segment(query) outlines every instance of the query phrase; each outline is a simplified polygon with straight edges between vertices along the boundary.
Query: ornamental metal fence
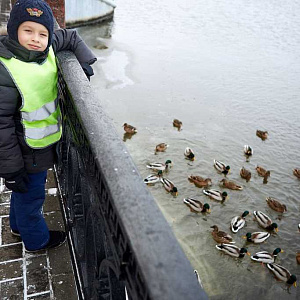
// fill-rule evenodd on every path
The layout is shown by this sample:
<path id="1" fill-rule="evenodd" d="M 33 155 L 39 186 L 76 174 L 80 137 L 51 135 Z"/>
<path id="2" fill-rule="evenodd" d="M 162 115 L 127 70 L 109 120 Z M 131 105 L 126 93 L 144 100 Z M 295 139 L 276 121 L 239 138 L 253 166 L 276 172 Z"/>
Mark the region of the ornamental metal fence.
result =
<path id="1" fill-rule="evenodd" d="M 101 94 L 97 97 L 74 55 L 69 52 L 58 53 L 59 75 L 59 89 L 63 118 L 63 137 L 58 149 L 59 157 L 55 172 L 60 194 L 61 204 L 68 238 L 79 299 L 123 299 L 144 300 L 209 299 L 196 278 L 190 263 L 183 252 L 171 229 L 145 185 L 123 142 L 117 133 L 111 120 L 104 112 L 100 104 Z"/>

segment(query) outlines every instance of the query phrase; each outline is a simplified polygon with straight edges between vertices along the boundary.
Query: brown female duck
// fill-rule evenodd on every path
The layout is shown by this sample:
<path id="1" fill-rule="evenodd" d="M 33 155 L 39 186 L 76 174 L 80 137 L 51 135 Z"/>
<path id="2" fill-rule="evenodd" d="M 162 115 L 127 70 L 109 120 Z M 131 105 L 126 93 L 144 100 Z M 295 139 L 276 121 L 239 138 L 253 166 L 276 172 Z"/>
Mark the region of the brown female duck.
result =
<path id="1" fill-rule="evenodd" d="M 214 225 L 210 227 L 214 229 L 211 233 L 214 240 L 218 243 L 234 243 L 233 240 L 233 239 L 230 235 L 225 232 L 221 231 L 219 231 L 218 226 Z"/>
<path id="2" fill-rule="evenodd" d="M 137 131 L 136 127 L 133 126 L 126 123 L 123 124 L 124 131 L 128 134 L 132 134 L 137 133 Z"/>
<path id="3" fill-rule="evenodd" d="M 244 179 L 246 179 L 246 182 L 249 182 L 251 178 L 251 172 L 243 167 L 240 169 L 240 176 Z"/>
<path id="4" fill-rule="evenodd" d="M 270 171 L 268 171 L 262 167 L 261 166 L 257 166 L 256 169 L 257 172 L 259 176 L 264 177 L 263 183 L 267 183 L 267 180 L 270 175 Z"/>
<path id="5" fill-rule="evenodd" d="M 173 126 L 177 128 L 179 129 L 177 130 L 180 130 L 182 125 L 182 122 L 180 120 L 176 119 L 174 119 L 173 122 Z"/>
<path id="6" fill-rule="evenodd" d="M 192 175 L 188 177 L 188 180 L 193 183 L 196 184 L 194 185 L 201 188 L 202 187 L 211 186 L 212 184 L 212 182 L 210 178 L 208 178 L 204 179 L 204 178 L 200 176 L 196 176 Z"/>
<path id="7" fill-rule="evenodd" d="M 268 137 L 268 131 L 257 130 L 256 133 L 257 136 L 263 140 L 267 139 Z"/>
<path id="8" fill-rule="evenodd" d="M 282 213 L 287 211 L 286 205 L 282 204 L 276 199 L 272 197 L 268 197 L 267 196 L 266 201 L 269 206 L 269 207 L 278 212 Z"/>
<path id="9" fill-rule="evenodd" d="M 228 180 L 224 178 L 225 179 L 223 179 L 219 182 L 223 184 L 221 185 L 229 189 L 236 190 L 243 190 L 243 187 L 239 185 L 238 186 L 235 182 L 231 181 Z"/>
<path id="10" fill-rule="evenodd" d="M 158 152 L 165 152 L 169 145 L 165 143 L 161 143 L 157 145 L 155 149 L 155 153 Z"/>
<path id="11" fill-rule="evenodd" d="M 299 168 L 295 168 L 293 171 L 293 173 L 296 177 L 300 179 L 300 169 Z"/>

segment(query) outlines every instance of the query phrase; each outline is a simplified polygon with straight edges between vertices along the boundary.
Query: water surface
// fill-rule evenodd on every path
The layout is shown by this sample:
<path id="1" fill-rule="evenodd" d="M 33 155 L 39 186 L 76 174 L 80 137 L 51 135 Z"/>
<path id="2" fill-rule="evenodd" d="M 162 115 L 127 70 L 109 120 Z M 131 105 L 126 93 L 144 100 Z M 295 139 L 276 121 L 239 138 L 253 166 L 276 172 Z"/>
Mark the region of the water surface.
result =
<path id="1" fill-rule="evenodd" d="M 247 231 L 261 231 L 253 216 L 247 217 L 247 227 L 234 236 L 237 246 L 246 246 L 251 253 L 264 250 L 271 251 L 280 246 L 285 252 L 279 255 L 278 263 L 287 268 L 300 279 L 300 270 L 295 259 L 296 252 L 300 250 L 300 236 L 296 225 L 300 223 L 299 208 L 300 181 L 292 173 L 293 168 L 299 167 L 300 124 L 299 120 L 300 72 L 299 1 L 268 0 L 264 1 L 211 1 L 205 0 L 175 1 L 150 1 L 141 5 L 134 0 L 117 1 L 114 21 L 107 24 L 78 29 L 90 46 L 107 46 L 107 49 L 93 49 L 100 59 L 94 67 L 95 75 L 92 79 L 92 84 L 98 92 L 100 102 L 111 117 L 121 137 L 123 133 L 122 123 L 126 122 L 138 127 L 138 133 L 125 142 L 142 176 L 146 177 L 149 173 L 146 164 L 150 162 L 172 160 L 174 165 L 167 177 L 176 183 L 180 195 L 175 199 L 159 185 L 149 188 L 193 266 L 200 273 L 203 286 L 211 299 L 300 299 L 299 289 L 292 288 L 288 291 L 284 284 L 277 282 L 267 268 L 252 262 L 249 257 L 239 260 L 223 255 L 216 250 L 210 227 L 215 224 L 228 233 L 231 218 L 245 211 L 262 210 L 279 224 L 279 234 L 271 236 L 265 244 L 259 245 L 248 244 L 241 238 Z M 212 178 L 214 189 L 221 189 L 218 182 L 223 178 L 213 167 L 214 158 L 223 161 L 231 166 L 231 174 L 227 177 L 244 186 L 244 191 L 228 191 L 230 198 L 223 204 L 214 202 L 203 195 L 202 190 L 189 183 L 187 177 L 192 174 Z M 182 201 L 184 197 L 196 197 L 211 205 L 212 211 L 209 216 L 191 214 Z M 287 205 L 288 212 L 281 216 L 268 207 L 265 200 L 267 196 L 274 196 Z M 260 165 L 271 171 L 269 182 L 265 185 L 255 171 L 256 165 Z M 247 184 L 239 175 L 239 170 L 243 166 L 252 171 L 252 179 Z M 185 160 L 183 153 L 186 146 L 193 148 L 197 159 L 193 162 Z M 250 144 L 254 150 L 254 156 L 247 162 L 243 154 L 244 144 Z M 154 154 L 155 145 L 163 141 L 170 145 L 165 153 Z M 268 130 L 270 136 L 265 142 L 255 136 L 256 129 Z M 179 118 L 183 123 L 182 131 L 177 131 L 172 125 L 173 118 Z"/>

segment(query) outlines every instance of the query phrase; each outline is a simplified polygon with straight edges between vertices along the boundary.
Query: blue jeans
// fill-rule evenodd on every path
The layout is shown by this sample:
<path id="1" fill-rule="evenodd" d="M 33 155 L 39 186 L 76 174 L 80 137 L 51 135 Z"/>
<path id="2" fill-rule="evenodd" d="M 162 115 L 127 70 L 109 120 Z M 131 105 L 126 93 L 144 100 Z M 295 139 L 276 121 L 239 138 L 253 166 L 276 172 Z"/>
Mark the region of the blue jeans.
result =
<path id="1" fill-rule="evenodd" d="M 45 199 L 45 182 L 46 184 L 47 171 L 43 171 L 35 174 L 28 174 L 29 180 L 27 193 L 19 193 L 13 192 L 11 196 L 10 213 L 9 217 L 11 230 L 19 232 L 27 250 L 38 250 L 47 244 L 49 240 L 49 230 L 44 218 L 42 209 Z"/>

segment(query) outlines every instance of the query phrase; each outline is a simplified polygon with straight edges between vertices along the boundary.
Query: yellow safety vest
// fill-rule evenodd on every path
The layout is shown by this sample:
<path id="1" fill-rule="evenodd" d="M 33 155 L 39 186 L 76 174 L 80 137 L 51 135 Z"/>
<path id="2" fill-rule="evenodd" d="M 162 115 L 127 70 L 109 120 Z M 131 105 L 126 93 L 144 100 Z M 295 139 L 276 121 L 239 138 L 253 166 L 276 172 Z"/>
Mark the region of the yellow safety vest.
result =
<path id="1" fill-rule="evenodd" d="M 40 149 L 55 143 L 60 140 L 62 132 L 61 119 L 61 114 L 58 102 L 57 75 L 57 69 L 54 52 L 51 46 L 47 58 L 41 65 L 35 62 L 24 62 L 15 58 L 7 59 L 0 57 L 0 60 L 9 73 L 15 84 L 22 98 L 22 106 L 20 107 L 21 119 L 24 129 L 25 142 L 32 148 Z"/>

